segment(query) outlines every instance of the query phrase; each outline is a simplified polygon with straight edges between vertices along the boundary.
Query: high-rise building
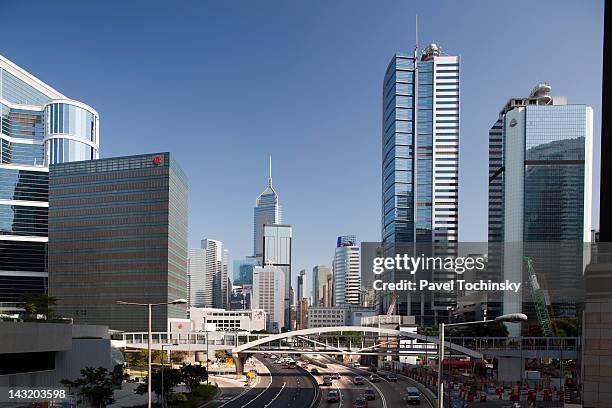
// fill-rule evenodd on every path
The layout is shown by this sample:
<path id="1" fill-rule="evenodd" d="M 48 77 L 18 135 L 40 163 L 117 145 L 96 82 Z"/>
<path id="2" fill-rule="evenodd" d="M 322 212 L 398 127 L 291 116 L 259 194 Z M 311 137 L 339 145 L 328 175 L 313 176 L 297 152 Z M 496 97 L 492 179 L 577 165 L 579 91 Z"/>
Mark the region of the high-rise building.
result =
<path id="1" fill-rule="evenodd" d="M 443 55 L 436 44 L 431 44 L 425 48 L 420 58 L 416 55 L 396 54 L 392 59 L 386 71 L 383 89 L 382 212 L 382 239 L 384 244 L 420 242 L 457 242 L 458 224 L 458 165 L 459 143 L 459 57 Z"/>
<path id="2" fill-rule="evenodd" d="M 145 303 L 160 303 L 187 298 L 187 240 L 188 190 L 187 177 L 169 152 L 51 165 L 49 173 L 49 294 L 57 298 L 56 314 L 74 319 L 76 323 L 102 324 L 116 330 L 141 331 L 147 330 L 147 312 L 145 307 L 117 305 L 117 301 Z M 183 305 L 156 306 L 153 315 L 153 331 L 166 330 L 168 318 L 185 318 L 187 308 Z"/>
<path id="3" fill-rule="evenodd" d="M 592 108 L 585 105 L 567 104 L 566 97 L 552 97 L 549 84 L 539 83 L 527 97 L 509 99 L 489 133 L 490 156 L 489 165 L 489 242 L 511 242 L 590 241 L 591 229 L 593 114 Z"/>
<path id="4" fill-rule="evenodd" d="M 18 302 L 24 293 L 46 293 L 48 283 L 47 254 L 48 232 L 48 164 L 97 159 L 99 143 L 99 114 L 87 105 L 67 97 L 0 55 L 0 258 L 0 302 Z"/>
<path id="5" fill-rule="evenodd" d="M 312 291 L 313 307 L 324 306 L 328 307 L 332 304 L 328 301 L 331 299 L 331 295 L 328 284 L 332 277 L 332 268 L 324 265 L 317 265 L 313 267 Z"/>
<path id="6" fill-rule="evenodd" d="M 228 252 L 221 241 L 210 239 L 202 239 L 200 249 L 189 249 L 188 287 L 189 299 L 188 297 L 190 307 L 225 308 L 229 307 L 229 300 L 232 286 L 229 282 L 228 271 Z"/>
<path id="7" fill-rule="evenodd" d="M 382 171 L 382 242 L 384 256 L 392 256 L 402 251 L 399 247 L 414 243 L 429 243 L 446 251 L 458 242 L 459 138 L 460 60 L 458 56 L 444 55 L 437 44 L 429 44 L 419 56 L 417 46 L 413 54 L 397 54 L 391 59 L 385 74 L 383 86 Z M 398 301 L 399 313 L 418 316 L 419 323 L 447 315 L 449 307 L 454 306 L 456 301 L 451 293 L 433 292 L 403 294 Z M 432 271 L 432 280 L 439 282 L 453 279 L 453 275 L 443 270 Z M 383 312 L 388 305 L 390 297 L 380 297 L 379 307 Z"/>
<path id="8" fill-rule="evenodd" d="M 555 270 L 556 275 L 553 284 L 566 293 L 578 292 L 578 276 L 582 275 L 582 242 L 589 242 L 591 238 L 593 111 L 587 105 L 567 104 L 566 97 L 552 97 L 549 84 L 539 83 L 527 97 L 509 99 L 489 133 L 490 144 L 489 183 L 489 236 L 490 246 L 503 241 L 504 247 L 498 245 L 496 250 L 489 250 L 489 274 L 518 283 L 523 279 L 523 255 L 532 257 L 540 271 Z M 517 246 L 516 243 L 553 243 L 557 242 L 574 243 L 573 251 L 560 251 L 547 260 L 544 253 L 528 253 L 535 244 Z M 504 293 L 499 313 L 530 312 L 524 309 L 526 300 L 519 295 Z M 552 298 L 556 314 L 564 314 L 575 307 L 572 302 Z M 562 310 L 557 309 L 560 303 L 565 303 Z"/>
<path id="9" fill-rule="evenodd" d="M 272 184 L 272 166 L 270 157 L 268 185 L 265 190 L 257 197 L 254 209 L 254 256 L 261 261 L 263 254 L 263 247 L 264 225 L 282 224 L 282 211 L 278 195 Z"/>
<path id="10" fill-rule="evenodd" d="M 200 307 L 227 308 L 229 300 L 229 294 L 228 290 L 231 290 L 231 285 L 228 289 L 228 282 L 227 252 L 222 241 L 211 239 L 202 239 L 201 246 L 205 252 L 206 274 L 205 290 L 210 291 L 211 295 L 212 303 Z"/>
<path id="11" fill-rule="evenodd" d="M 302 301 L 304 297 L 304 285 L 306 270 L 302 269 L 299 273 L 297 280 L 297 290 L 295 303 L 296 307 L 296 328 L 300 329 L 302 320 L 302 306 L 303 302 Z"/>
<path id="12" fill-rule="evenodd" d="M 252 309 L 263 309 L 267 315 L 267 330 L 271 332 L 281 332 L 286 326 L 285 320 L 286 312 L 284 305 L 285 300 L 288 296 L 286 294 L 285 273 L 281 268 L 272 266 L 267 266 L 263 267 L 255 267 L 253 275 L 253 286 Z"/>
<path id="13" fill-rule="evenodd" d="M 212 307 L 213 303 L 213 278 L 212 271 L 207 268 L 207 250 L 199 248 L 195 248 L 188 251 L 188 277 L 187 281 L 188 305 L 195 308 Z"/>
<path id="14" fill-rule="evenodd" d="M 283 292 L 285 296 L 284 303 L 285 316 L 284 321 L 287 330 L 291 328 L 291 282 L 292 276 L 291 272 L 292 252 L 292 227 L 289 225 L 279 225 L 281 224 L 269 225 L 265 224 L 263 228 L 262 265 L 267 266 L 272 266 L 280 268 L 285 274 L 284 278 L 285 288 Z"/>
<path id="15" fill-rule="evenodd" d="M 360 250 L 355 241 L 355 239 L 351 240 L 343 240 L 339 237 L 337 243 L 333 264 L 333 276 L 335 299 L 335 306 L 338 307 L 351 304 L 358 305 L 360 301 Z"/>

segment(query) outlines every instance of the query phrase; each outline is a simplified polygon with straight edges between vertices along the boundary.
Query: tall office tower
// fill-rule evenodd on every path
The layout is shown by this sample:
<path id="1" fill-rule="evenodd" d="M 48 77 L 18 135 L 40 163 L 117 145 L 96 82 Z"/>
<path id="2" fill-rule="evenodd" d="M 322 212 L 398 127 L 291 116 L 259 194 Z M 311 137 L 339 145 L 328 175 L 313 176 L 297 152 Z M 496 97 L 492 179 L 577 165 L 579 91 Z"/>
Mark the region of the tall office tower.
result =
<path id="1" fill-rule="evenodd" d="M 323 307 L 333 307 L 335 304 L 335 297 L 334 299 L 335 294 L 334 287 L 333 274 L 331 268 L 330 268 L 329 272 L 326 277 L 323 294 Z"/>
<path id="2" fill-rule="evenodd" d="M 284 273 L 285 290 L 284 291 L 285 296 L 284 305 L 285 315 L 284 322 L 286 326 L 284 328 L 288 330 L 292 327 L 291 322 L 291 301 L 290 297 L 291 289 L 291 281 L 292 277 L 291 272 L 292 250 L 292 227 L 289 225 L 267 225 L 263 225 L 262 266 L 274 266 L 280 268 Z"/>
<path id="3" fill-rule="evenodd" d="M 332 270 L 330 267 L 323 265 L 316 265 L 313 268 L 312 293 L 313 303 L 313 307 L 324 306 L 332 306 L 330 305 L 325 305 L 325 300 L 329 295 L 329 291 L 327 287 L 327 281 L 331 278 L 332 274 Z"/>
<path id="4" fill-rule="evenodd" d="M 264 225 L 282 224 L 282 211 L 278 195 L 272 184 L 272 165 L 270 156 L 268 185 L 264 191 L 257 197 L 254 209 L 254 257 L 261 262 L 263 254 L 263 245 Z"/>
<path id="5" fill-rule="evenodd" d="M 335 294 L 335 306 L 354 305 L 358 305 L 360 298 L 360 249 L 356 244 L 355 240 L 343 239 L 338 237 L 333 264 L 333 275 Z"/>
<path id="6" fill-rule="evenodd" d="M 302 305 L 302 300 L 304 297 L 304 282 L 306 274 L 306 269 L 302 269 L 299 274 L 298 277 L 297 293 L 296 294 L 295 305 L 298 323 L 299 327 L 299 321 L 302 311 L 301 309 Z"/>
<path id="7" fill-rule="evenodd" d="M 430 243 L 434 247 L 453 247 L 458 239 L 459 124 L 460 60 L 458 56 L 443 55 L 437 44 L 431 44 L 419 55 L 416 47 L 413 55 L 397 54 L 391 59 L 385 74 L 383 86 L 382 169 L 382 240 L 384 256 L 393 256 L 403 245 L 417 243 Z M 400 314 L 415 315 L 419 324 L 426 320 L 446 316 L 448 309 L 456 304 L 452 293 L 437 292 L 402 295 L 398 301 Z M 453 274 L 440 270 L 432 272 L 432 279 L 438 282 L 453 279 Z M 388 305 L 389 297 L 384 297 L 379 307 L 384 310 Z"/>
<path id="8" fill-rule="evenodd" d="M 549 84 L 539 83 L 527 97 L 509 99 L 489 133 L 490 145 L 489 184 L 489 238 L 491 243 L 504 242 L 504 249 L 489 252 L 490 273 L 514 282 L 523 281 L 523 255 L 532 256 L 539 272 L 556 270 L 554 279 L 548 279 L 548 285 L 553 285 L 557 298 L 552 300 L 557 314 L 564 314 L 574 307 L 571 300 L 564 302 L 563 295 L 578 291 L 577 276 L 582 274 L 582 242 L 589 242 L 591 234 L 593 111 L 587 105 L 567 104 L 566 97 L 551 97 Z M 535 244 L 515 245 L 528 242 L 535 243 L 564 242 L 574 246 L 573 250 L 555 252 L 551 259 L 545 259 L 544 254 L 527 254 Z M 527 299 L 504 293 L 500 313 L 522 312 Z"/>
<path id="9" fill-rule="evenodd" d="M 145 303 L 160 303 L 187 298 L 187 241 L 188 189 L 187 178 L 170 153 L 159 153 L 50 165 L 49 177 L 49 294 L 57 298 L 56 314 L 74 319 L 75 323 L 101 324 L 117 330 L 142 331 L 147 330 L 147 312 L 145 307 L 117 305 L 117 301 Z M 166 331 L 168 318 L 186 318 L 186 305 L 155 306 L 153 317 L 153 331 Z"/>
<path id="10" fill-rule="evenodd" d="M 46 293 L 48 283 L 47 254 L 48 232 L 48 165 L 53 163 L 97 159 L 99 142 L 99 121 L 97 112 L 92 108 L 80 102 L 68 98 L 0 55 L 0 220 L 0 302 L 18 302 L 24 293 Z"/>
<path id="11" fill-rule="evenodd" d="M 222 241 L 211 239 L 202 239 L 201 246 L 206 255 L 206 290 L 212 294 L 212 304 L 208 304 L 203 307 L 226 308 L 229 302 L 228 283 L 227 254 Z"/>
<path id="12" fill-rule="evenodd" d="M 188 285 L 187 289 L 188 297 L 188 303 L 189 307 L 196 307 L 200 308 L 207 307 L 213 307 L 213 292 L 212 288 L 213 278 L 207 267 L 207 253 L 205 249 L 197 248 L 188 250 Z"/>
<path id="13" fill-rule="evenodd" d="M 229 250 L 225 248 L 223 250 L 222 277 L 222 284 L 221 288 L 222 298 L 222 308 L 229 310 L 229 306 L 230 298 L 232 290 L 232 286 L 231 279 L 229 275 Z"/>
<path id="14" fill-rule="evenodd" d="M 271 266 L 259 267 L 254 268 L 253 277 L 253 290 L 252 307 L 255 309 L 263 309 L 267 315 L 267 322 L 266 326 L 268 331 L 278 333 L 282 331 L 286 326 L 285 321 L 286 312 L 284 306 L 284 301 L 287 297 L 286 292 L 285 274 L 282 268 Z"/>

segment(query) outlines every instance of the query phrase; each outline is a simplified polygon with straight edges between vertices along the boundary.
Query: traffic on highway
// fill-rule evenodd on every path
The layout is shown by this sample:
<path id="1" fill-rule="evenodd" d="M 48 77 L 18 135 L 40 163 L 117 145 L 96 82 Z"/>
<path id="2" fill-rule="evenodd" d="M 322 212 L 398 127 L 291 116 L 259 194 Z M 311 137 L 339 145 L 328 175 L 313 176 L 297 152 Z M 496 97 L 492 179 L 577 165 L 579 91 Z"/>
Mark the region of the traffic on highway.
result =
<path id="1" fill-rule="evenodd" d="M 257 373 L 256 381 L 241 386 L 221 380 L 218 383 L 222 391 L 220 396 L 207 406 L 214 408 L 282 407 L 301 408 L 391 408 L 412 405 L 420 405 L 433 408 L 428 399 L 424 398 L 410 379 L 387 371 L 380 371 L 374 367 L 363 367 L 358 364 L 346 364 L 324 356 L 292 357 L 270 354 L 262 354 L 251 358 L 250 363 Z"/>

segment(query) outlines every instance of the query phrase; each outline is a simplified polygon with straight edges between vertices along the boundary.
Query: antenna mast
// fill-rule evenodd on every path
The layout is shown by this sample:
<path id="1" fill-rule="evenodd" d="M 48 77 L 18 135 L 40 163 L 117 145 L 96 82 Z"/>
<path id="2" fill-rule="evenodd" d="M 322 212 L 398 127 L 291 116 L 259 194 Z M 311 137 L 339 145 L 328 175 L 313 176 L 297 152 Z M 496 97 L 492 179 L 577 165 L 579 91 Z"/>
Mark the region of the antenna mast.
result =
<path id="1" fill-rule="evenodd" d="M 415 17 L 415 46 L 414 51 L 415 65 L 416 67 L 416 60 L 418 56 L 418 39 L 419 41 L 418 34 L 418 14 L 416 14 Z"/>

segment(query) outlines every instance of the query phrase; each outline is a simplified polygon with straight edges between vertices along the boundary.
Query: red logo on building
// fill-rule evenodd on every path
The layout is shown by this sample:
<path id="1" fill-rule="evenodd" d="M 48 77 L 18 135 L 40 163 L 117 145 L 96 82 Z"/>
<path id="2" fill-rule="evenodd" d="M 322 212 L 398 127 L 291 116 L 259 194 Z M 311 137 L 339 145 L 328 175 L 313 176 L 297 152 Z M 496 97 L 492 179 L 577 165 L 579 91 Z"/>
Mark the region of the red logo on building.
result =
<path id="1" fill-rule="evenodd" d="M 154 156 L 153 159 L 153 163 L 156 165 L 160 165 L 162 161 L 162 157 L 158 155 L 159 156 Z"/>
<path id="2" fill-rule="evenodd" d="M 183 324 L 181 323 L 178 324 L 178 329 L 181 330 L 183 329 Z"/>

